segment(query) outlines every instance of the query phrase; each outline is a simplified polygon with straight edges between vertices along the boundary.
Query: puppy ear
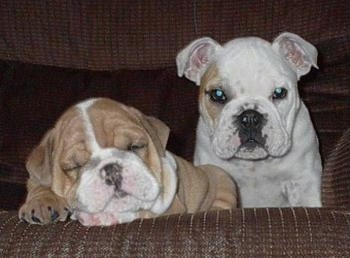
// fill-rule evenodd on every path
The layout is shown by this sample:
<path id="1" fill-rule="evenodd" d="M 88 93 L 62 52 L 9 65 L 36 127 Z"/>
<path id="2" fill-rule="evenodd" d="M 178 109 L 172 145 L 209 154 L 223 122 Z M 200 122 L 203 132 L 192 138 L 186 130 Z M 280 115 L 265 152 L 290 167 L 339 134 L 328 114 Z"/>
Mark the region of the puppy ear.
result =
<path id="1" fill-rule="evenodd" d="M 39 145 L 35 147 L 28 157 L 26 164 L 26 168 L 29 173 L 31 179 L 35 180 L 37 182 L 41 185 L 50 186 L 52 181 L 52 172 L 51 174 L 52 163 L 51 158 L 53 145 L 52 142 L 52 129 L 46 133 L 46 134 L 41 141 Z"/>
<path id="2" fill-rule="evenodd" d="M 133 114 L 146 130 L 155 145 L 161 156 L 164 156 L 168 139 L 170 133 L 170 129 L 169 128 L 165 123 L 160 120 L 156 118 L 151 116 L 147 116 L 137 109 L 133 107 L 127 106 L 122 107 L 127 110 L 129 112 Z"/>
<path id="3" fill-rule="evenodd" d="M 200 81 L 201 77 L 204 73 L 209 64 L 212 60 L 217 50 L 221 48 L 221 45 L 214 40 L 208 37 L 203 37 L 192 42 L 180 52 L 177 54 L 176 60 L 178 76 L 182 77 L 183 75 L 190 80 L 196 83 L 196 85 L 200 85 Z"/>
<path id="4" fill-rule="evenodd" d="M 285 32 L 281 34 L 273 41 L 272 46 L 273 49 L 286 60 L 291 67 L 297 74 L 298 79 L 309 72 L 312 66 L 318 69 L 317 62 L 317 57 L 318 53 L 317 50 L 314 46 L 297 35 L 292 33 Z"/>
<path id="5" fill-rule="evenodd" d="M 150 135 L 153 141 L 157 148 L 161 153 L 160 153 L 163 157 L 165 154 L 166 146 L 169 138 L 170 130 L 168 126 L 165 123 L 158 119 L 154 117 L 148 116 L 143 116 L 146 118 L 142 122 L 147 131 Z"/>

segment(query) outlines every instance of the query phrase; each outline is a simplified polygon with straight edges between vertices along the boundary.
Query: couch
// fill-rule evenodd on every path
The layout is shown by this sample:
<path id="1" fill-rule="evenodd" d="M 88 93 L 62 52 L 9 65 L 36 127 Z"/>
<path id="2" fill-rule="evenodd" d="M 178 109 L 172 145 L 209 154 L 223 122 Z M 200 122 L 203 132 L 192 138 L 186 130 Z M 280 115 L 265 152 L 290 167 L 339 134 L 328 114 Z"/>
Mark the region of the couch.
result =
<path id="1" fill-rule="evenodd" d="M 261 1 L 228 0 L 224 1 L 85 1 L 81 0 L 55 1 L 1 0 L 0 8 L 0 257 L 239 257 L 350 257 L 350 46 L 350 2 L 345 0 Z M 197 87 L 186 79 L 177 77 L 175 59 L 177 52 L 193 39 L 203 36 L 210 36 L 223 43 L 235 37 L 255 35 L 270 41 L 282 31 L 295 32 L 314 44 L 319 49 L 318 70 L 314 69 L 300 80 L 299 89 L 302 97 L 309 109 L 319 137 L 324 169 L 322 181 L 322 208 L 264 208 L 238 209 L 190 214 L 181 214 L 141 220 L 109 227 L 85 227 L 72 220 L 45 226 L 30 225 L 17 219 L 17 210 L 25 198 L 25 183 L 28 176 L 24 166 L 27 155 L 65 109 L 83 99 L 99 96 L 109 97 L 137 107 L 145 113 L 159 118 L 169 125 L 171 133 L 167 149 L 191 161 L 198 115 Z"/>

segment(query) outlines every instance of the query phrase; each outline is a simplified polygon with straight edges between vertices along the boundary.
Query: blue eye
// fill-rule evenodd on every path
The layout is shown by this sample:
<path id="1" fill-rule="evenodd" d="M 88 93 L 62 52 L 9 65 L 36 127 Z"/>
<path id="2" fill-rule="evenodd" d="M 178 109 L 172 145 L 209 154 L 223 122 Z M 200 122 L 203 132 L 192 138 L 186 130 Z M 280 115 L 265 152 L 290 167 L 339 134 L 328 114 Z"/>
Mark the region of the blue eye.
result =
<path id="1" fill-rule="evenodd" d="M 286 88 L 282 87 L 279 87 L 275 88 L 275 89 L 272 96 L 273 99 L 282 99 L 286 97 L 287 96 L 287 92 L 288 92 Z"/>
<path id="2" fill-rule="evenodd" d="M 210 98 L 211 101 L 216 102 L 222 104 L 224 104 L 227 100 L 227 98 L 223 90 L 219 89 L 214 89 L 209 92 L 206 92 L 209 94 Z"/>

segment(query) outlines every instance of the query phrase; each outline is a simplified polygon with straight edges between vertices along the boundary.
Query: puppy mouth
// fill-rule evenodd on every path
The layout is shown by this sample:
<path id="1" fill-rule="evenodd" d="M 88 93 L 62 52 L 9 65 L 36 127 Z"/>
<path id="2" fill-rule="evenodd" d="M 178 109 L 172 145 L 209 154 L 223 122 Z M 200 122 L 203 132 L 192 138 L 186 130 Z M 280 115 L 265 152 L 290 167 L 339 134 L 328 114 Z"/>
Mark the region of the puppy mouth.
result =
<path id="1" fill-rule="evenodd" d="M 239 130 L 238 136 L 239 136 L 241 143 L 240 147 L 243 147 L 248 149 L 251 150 L 257 147 L 261 147 L 265 149 L 265 146 L 267 137 L 265 134 L 263 137 L 261 130 L 241 130 L 243 129 Z"/>
<path id="2" fill-rule="evenodd" d="M 269 155 L 268 151 L 266 149 L 262 144 L 255 142 L 250 141 L 246 143 L 239 146 L 236 152 L 233 157 L 238 159 L 247 160 L 262 160 L 268 157 Z"/>
<path id="3" fill-rule="evenodd" d="M 249 160 L 258 160 L 266 158 L 269 154 L 266 144 L 267 135 L 263 136 L 261 130 L 240 130 L 238 134 L 241 142 L 240 146 L 237 149 L 237 151 L 234 156 L 237 158 Z"/>
<path id="4" fill-rule="evenodd" d="M 252 150 L 256 148 L 257 147 L 261 147 L 265 149 L 265 148 L 264 144 L 257 140 L 252 138 L 251 138 L 246 141 L 247 142 L 242 143 L 240 147 L 238 148 L 245 148 L 249 150 Z"/>

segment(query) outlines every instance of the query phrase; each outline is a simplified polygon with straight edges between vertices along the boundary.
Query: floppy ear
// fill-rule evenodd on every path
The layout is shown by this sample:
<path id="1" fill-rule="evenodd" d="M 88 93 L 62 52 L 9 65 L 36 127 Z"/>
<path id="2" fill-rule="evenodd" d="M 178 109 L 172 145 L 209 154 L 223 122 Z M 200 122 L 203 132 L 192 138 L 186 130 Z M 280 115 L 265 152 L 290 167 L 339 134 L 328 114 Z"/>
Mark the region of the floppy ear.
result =
<path id="1" fill-rule="evenodd" d="M 39 185 L 50 186 L 52 181 L 52 150 L 53 146 L 52 139 L 52 129 L 45 134 L 39 145 L 34 148 L 27 159 L 26 166 L 27 171 L 29 172 L 30 178 L 41 184 Z"/>
<path id="2" fill-rule="evenodd" d="M 165 156 L 166 147 L 168 140 L 170 132 L 169 128 L 165 123 L 158 119 L 154 117 L 144 115 L 144 120 L 143 118 L 142 123 L 146 129 L 153 141 L 161 155 L 161 156 Z"/>
<path id="3" fill-rule="evenodd" d="M 318 69 L 317 62 L 317 57 L 318 53 L 316 48 L 311 44 L 303 39 L 299 36 L 295 34 L 287 32 L 284 32 L 275 39 L 272 44 L 272 48 L 283 58 L 287 61 L 290 66 L 297 74 L 298 79 L 309 72 L 312 66 Z"/>
<path id="4" fill-rule="evenodd" d="M 126 109 L 137 117 L 137 119 L 142 125 L 150 136 L 157 149 L 157 150 L 161 156 L 165 156 L 165 152 L 168 139 L 170 133 L 170 129 L 169 128 L 165 123 L 160 120 L 156 118 L 151 116 L 147 116 L 137 109 L 133 107 L 128 106 L 124 106 L 125 110 Z"/>
<path id="5" fill-rule="evenodd" d="M 221 45 L 214 40 L 208 37 L 203 37 L 192 42 L 181 51 L 177 54 L 176 60 L 178 76 L 182 77 L 183 75 L 190 80 L 196 83 L 196 85 L 200 85 L 200 80 L 205 71 L 209 64 L 212 60 L 217 50 L 221 48 Z"/>

